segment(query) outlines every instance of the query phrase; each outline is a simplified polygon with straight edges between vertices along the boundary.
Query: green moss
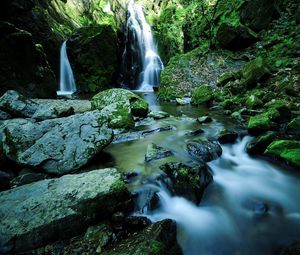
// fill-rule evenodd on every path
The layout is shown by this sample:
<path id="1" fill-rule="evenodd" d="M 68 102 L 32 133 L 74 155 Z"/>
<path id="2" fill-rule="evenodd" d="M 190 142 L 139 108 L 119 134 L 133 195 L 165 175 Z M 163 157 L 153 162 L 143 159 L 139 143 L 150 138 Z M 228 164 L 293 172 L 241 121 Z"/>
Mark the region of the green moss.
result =
<path id="1" fill-rule="evenodd" d="M 268 75 L 269 75 L 270 72 L 265 61 L 262 57 L 259 57 L 247 63 L 244 67 L 242 71 L 242 74 L 245 81 L 245 83 L 249 89 L 250 88 L 255 87 L 259 81 L 260 81 Z"/>
<path id="2" fill-rule="evenodd" d="M 211 86 L 207 85 L 202 85 L 195 89 L 192 95 L 192 99 L 191 103 L 194 105 L 206 104 L 210 102 L 214 97 L 213 90 Z"/>
<path id="3" fill-rule="evenodd" d="M 159 255 L 164 253 L 165 245 L 161 242 L 154 240 L 152 240 L 149 245 L 150 245 L 150 255 Z"/>
<path id="4" fill-rule="evenodd" d="M 300 117 L 297 117 L 292 120 L 292 121 L 288 123 L 286 130 L 287 133 L 290 134 L 295 135 L 299 135 L 300 137 Z"/>
<path id="5" fill-rule="evenodd" d="M 115 104 L 114 106 L 115 108 L 110 112 L 109 117 L 109 127 L 112 128 L 118 128 L 131 129 L 135 126 L 134 121 L 129 109 L 119 104 Z"/>
<path id="6" fill-rule="evenodd" d="M 266 131 L 270 129 L 270 119 L 264 114 L 260 115 L 257 115 L 250 118 L 248 125 L 248 129 L 252 130 L 254 129 L 258 129 L 262 131 Z"/>
<path id="7" fill-rule="evenodd" d="M 271 155 L 283 160 L 285 160 L 289 163 L 295 166 L 300 166 L 300 142 L 298 141 L 282 140 L 278 140 L 280 141 L 275 141 L 270 144 L 267 148 L 265 152 L 266 155 Z"/>
<path id="8" fill-rule="evenodd" d="M 225 86 L 228 82 L 233 81 L 234 81 L 239 78 L 239 72 L 226 72 L 222 74 L 218 77 L 217 82 L 217 86 L 221 86 L 219 87 Z"/>
<path id="9" fill-rule="evenodd" d="M 251 95 L 247 98 L 246 103 L 247 108 L 252 109 L 256 109 L 262 106 L 263 105 L 263 101 L 259 98 L 256 96 L 252 94 L 253 95 Z"/>
<path id="10" fill-rule="evenodd" d="M 111 184 L 110 190 L 117 193 L 121 193 L 125 191 L 123 190 L 127 190 L 126 183 L 125 185 L 124 181 L 120 180 L 115 181 L 112 185 Z"/>
<path id="11" fill-rule="evenodd" d="M 178 171 L 178 174 L 183 176 L 187 176 L 188 174 L 188 170 L 184 168 L 180 168 Z"/>

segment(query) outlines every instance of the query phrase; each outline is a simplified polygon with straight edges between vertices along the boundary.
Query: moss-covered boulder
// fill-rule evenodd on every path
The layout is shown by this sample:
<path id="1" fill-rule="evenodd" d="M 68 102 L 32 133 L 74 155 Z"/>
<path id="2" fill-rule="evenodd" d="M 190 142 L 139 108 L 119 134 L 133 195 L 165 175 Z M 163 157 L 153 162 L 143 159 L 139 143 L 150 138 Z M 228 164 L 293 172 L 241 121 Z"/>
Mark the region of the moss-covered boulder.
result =
<path id="1" fill-rule="evenodd" d="M 227 83 L 231 81 L 235 81 L 235 80 L 240 78 L 240 72 L 234 71 L 236 72 L 227 72 L 223 73 L 218 77 L 217 81 L 217 85 L 218 87 L 222 87 L 226 85 Z"/>
<path id="2" fill-rule="evenodd" d="M 104 109 L 108 112 L 110 112 L 109 117 L 109 125 L 113 128 L 124 128 L 128 129 L 133 127 L 134 125 L 133 117 L 146 117 L 148 113 L 148 103 L 140 97 L 132 92 L 128 90 L 122 89 L 110 89 L 101 92 L 97 94 L 93 97 L 91 101 L 92 109 L 96 109 L 100 110 Z"/>
<path id="3" fill-rule="evenodd" d="M 197 166 L 193 167 L 188 166 L 181 163 L 171 162 L 173 163 L 167 163 L 159 167 L 171 180 L 172 182 L 170 189 L 176 196 L 182 196 L 196 204 L 199 204 L 205 189 L 209 184 L 213 178 L 208 169 L 205 163 L 199 163 Z"/>
<path id="4" fill-rule="evenodd" d="M 283 160 L 292 165 L 298 167 L 300 167 L 300 141 L 283 140 L 279 140 L 273 142 L 269 145 L 264 153 L 266 155 L 272 156 L 281 160 Z"/>
<path id="5" fill-rule="evenodd" d="M 207 85 L 202 85 L 198 87 L 193 91 L 191 103 L 194 105 L 196 105 L 207 104 L 213 100 L 214 96 L 214 92 L 211 86 Z"/>
<path id="6" fill-rule="evenodd" d="M 250 142 L 249 144 L 248 142 L 246 149 L 249 154 L 254 155 L 261 154 L 265 151 L 269 144 L 271 144 L 276 138 L 276 133 L 272 131 L 268 131 Z"/>
<path id="7" fill-rule="evenodd" d="M 117 35 L 115 29 L 110 25 L 94 25 L 86 27 L 80 28 L 74 33 L 69 41 L 69 58 L 74 71 L 77 86 L 79 91 L 84 92 L 99 92 L 112 86 L 115 79 L 115 75 L 118 65 L 118 54 Z"/>
<path id="8" fill-rule="evenodd" d="M 289 122 L 286 128 L 286 133 L 292 135 L 300 136 L 300 117 L 298 117 L 294 118 L 291 122 Z"/>
<path id="9" fill-rule="evenodd" d="M 223 23 L 219 28 L 217 32 L 217 39 L 222 46 L 227 49 L 234 50 L 239 50 L 245 48 L 249 46 L 257 40 L 257 37 L 253 31 L 242 25 L 234 26 L 228 23 Z"/>
<path id="10" fill-rule="evenodd" d="M 263 105 L 263 101 L 255 95 L 251 94 L 253 95 L 251 95 L 247 98 L 246 103 L 247 108 L 252 109 L 256 109 L 262 106 Z"/>
<path id="11" fill-rule="evenodd" d="M 266 103 L 265 107 L 270 110 L 274 110 L 278 111 L 280 115 L 279 116 L 276 120 L 278 122 L 285 122 L 290 120 L 291 118 L 291 111 L 289 102 L 288 102 L 285 100 L 276 99 L 272 99 L 272 100 L 267 103 Z"/>
<path id="12" fill-rule="evenodd" d="M 259 81 L 263 80 L 264 78 L 268 76 L 270 72 L 265 61 L 262 57 L 259 57 L 247 63 L 244 67 L 242 71 L 242 75 L 245 81 L 245 85 L 249 88 L 255 87 Z"/>
<path id="13" fill-rule="evenodd" d="M 280 113 L 277 110 L 273 109 L 265 113 L 254 116 L 251 117 L 248 123 L 248 130 L 250 134 L 257 135 L 265 132 L 268 131 L 273 128 L 273 121 L 279 118 L 280 117 Z"/>

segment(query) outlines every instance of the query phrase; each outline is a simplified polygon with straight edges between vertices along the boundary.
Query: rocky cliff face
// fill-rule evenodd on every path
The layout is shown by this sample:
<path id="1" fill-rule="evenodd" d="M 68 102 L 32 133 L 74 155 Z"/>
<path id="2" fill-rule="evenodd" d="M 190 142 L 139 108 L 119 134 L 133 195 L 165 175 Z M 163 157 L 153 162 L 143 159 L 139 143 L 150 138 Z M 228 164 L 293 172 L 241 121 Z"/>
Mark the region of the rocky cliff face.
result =
<path id="1" fill-rule="evenodd" d="M 26 1 L 18 0 L 4 0 L 0 18 L 0 22 L 5 22 L 1 27 L 1 33 L 6 36 L 1 38 L 1 50 L 0 61 L 2 67 L 0 71 L 1 81 L 1 95 L 8 89 L 15 89 L 32 97 L 54 97 L 57 89 L 59 76 L 59 53 L 62 42 L 67 39 L 75 32 L 82 27 L 93 25 L 94 26 L 105 24 L 109 25 L 114 32 L 113 52 L 108 48 L 109 53 L 114 53 L 113 60 L 117 59 L 117 47 L 116 32 L 124 16 L 124 10 L 125 3 L 122 1 L 88 0 L 30 0 Z M 90 80 L 82 79 L 79 74 L 79 83 L 91 83 L 90 87 L 95 87 Z M 93 72 L 94 66 L 87 68 L 93 79 L 99 74 Z M 103 53 L 108 49 L 102 48 Z M 95 89 L 100 90 L 102 85 Z M 101 81 L 101 76 L 96 78 Z M 111 83 L 112 75 L 110 75 L 110 83 Z M 71 63 L 72 66 L 78 63 Z M 88 91 L 89 89 L 89 84 L 87 84 Z"/>

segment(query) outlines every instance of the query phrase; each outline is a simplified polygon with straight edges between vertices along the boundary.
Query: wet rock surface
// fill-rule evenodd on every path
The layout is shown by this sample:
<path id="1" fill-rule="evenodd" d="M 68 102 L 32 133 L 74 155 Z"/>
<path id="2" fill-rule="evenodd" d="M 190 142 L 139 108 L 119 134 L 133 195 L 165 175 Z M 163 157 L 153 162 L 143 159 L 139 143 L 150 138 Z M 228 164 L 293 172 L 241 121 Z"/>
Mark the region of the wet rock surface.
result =
<path id="1" fill-rule="evenodd" d="M 2 253 L 6 253 L 24 251 L 49 243 L 61 238 L 69 238 L 84 231 L 87 226 L 98 218 L 104 218 L 119 210 L 128 210 L 126 202 L 130 200 L 129 193 L 122 180 L 120 175 L 116 169 L 105 169 L 95 170 L 87 173 L 72 175 L 66 175 L 57 179 L 50 179 L 37 182 L 33 184 L 28 184 L 6 191 L 0 193 L 1 208 L 0 209 L 1 220 L 0 229 L 0 245 Z"/>
<path id="2" fill-rule="evenodd" d="M 160 169 L 170 178 L 172 182 L 169 187 L 172 192 L 177 196 L 182 196 L 196 204 L 199 204 L 205 189 L 209 184 L 213 178 L 207 168 L 206 164 L 201 163 L 193 167 L 188 166 L 181 163 L 168 163 L 161 166 Z"/>
<path id="3" fill-rule="evenodd" d="M 63 174 L 76 170 L 85 164 L 113 140 L 113 134 L 112 130 L 108 128 L 107 121 L 107 114 L 99 111 L 93 111 L 64 118 L 42 121 L 37 123 L 26 119 L 16 119 L 5 121 L 1 127 L 1 132 L 3 143 L 3 150 L 5 155 L 13 161 L 19 164 L 42 168 L 46 173 Z"/>
<path id="4" fill-rule="evenodd" d="M 197 139 L 198 140 L 194 140 L 187 142 L 187 150 L 190 155 L 201 161 L 207 162 L 216 159 L 221 156 L 222 152 L 222 149 L 218 142 L 214 141 L 205 140 Z"/>
<path id="5" fill-rule="evenodd" d="M 169 150 L 157 145 L 153 143 L 151 143 L 147 146 L 147 150 L 145 156 L 145 162 L 149 162 L 154 160 L 158 160 L 159 159 L 168 157 L 174 154 Z"/>

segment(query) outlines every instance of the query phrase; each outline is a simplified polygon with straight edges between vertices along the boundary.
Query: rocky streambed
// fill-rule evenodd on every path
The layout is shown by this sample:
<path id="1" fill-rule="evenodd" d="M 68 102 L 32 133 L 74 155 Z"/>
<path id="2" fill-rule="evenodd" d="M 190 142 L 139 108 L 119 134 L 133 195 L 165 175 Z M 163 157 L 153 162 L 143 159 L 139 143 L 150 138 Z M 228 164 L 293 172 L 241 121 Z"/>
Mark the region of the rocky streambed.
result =
<path id="1" fill-rule="evenodd" d="M 252 254 L 246 250 L 260 254 L 273 254 L 297 239 L 300 228 L 297 186 L 300 182 L 295 169 L 281 169 L 269 163 L 249 157 L 245 150 L 258 152 L 269 146 L 258 141 L 251 141 L 242 123 L 225 116 L 222 111 L 203 107 L 192 107 L 187 99 L 180 105 L 166 102 L 159 104 L 152 93 L 142 93 L 141 97 L 123 89 L 112 89 L 98 94 L 90 100 L 31 100 L 13 91 L 9 91 L 0 99 L 1 121 L 0 133 L 1 137 L 0 206 L 0 253 L 7 254 L 180 254 Z M 266 232 L 263 243 L 254 240 Z"/>

